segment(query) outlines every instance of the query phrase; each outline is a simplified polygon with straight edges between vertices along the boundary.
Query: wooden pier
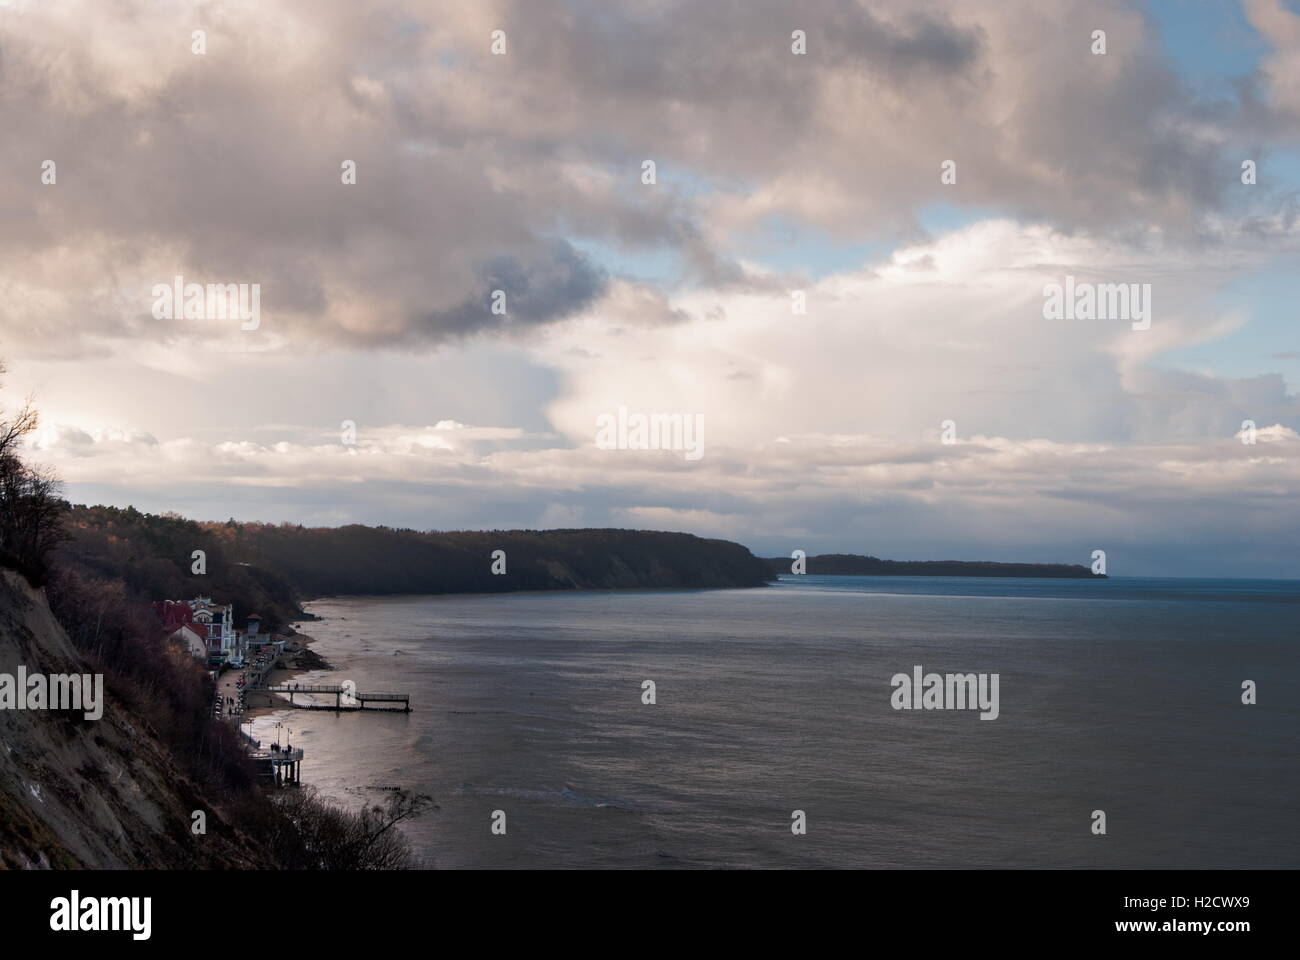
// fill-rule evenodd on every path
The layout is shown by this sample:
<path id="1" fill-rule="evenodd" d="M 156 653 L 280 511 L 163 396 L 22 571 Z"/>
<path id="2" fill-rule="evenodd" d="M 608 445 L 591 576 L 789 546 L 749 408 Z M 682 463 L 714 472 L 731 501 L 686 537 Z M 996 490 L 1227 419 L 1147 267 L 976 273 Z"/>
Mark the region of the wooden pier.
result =
<path id="1" fill-rule="evenodd" d="M 318 685 L 280 684 L 261 687 L 266 692 L 288 695 L 290 706 L 301 709 L 331 710 L 337 712 L 365 710 L 367 703 L 393 703 L 401 705 L 401 712 L 411 712 L 410 694 L 387 692 L 360 692 L 338 685 Z M 335 705 L 307 703 L 296 703 L 294 697 L 298 694 L 325 696 L 335 696 Z M 393 712 L 400 712 L 395 708 L 379 708 Z M 343 703 L 345 697 L 354 702 Z"/>
<path id="2" fill-rule="evenodd" d="M 263 748 L 260 741 L 240 729 L 239 734 L 245 743 L 255 766 L 259 778 L 271 782 L 276 786 L 300 784 L 300 771 L 304 753 L 303 749 L 297 749 L 273 747 Z"/>
<path id="3" fill-rule="evenodd" d="M 260 778 L 272 781 L 276 786 L 300 784 L 300 769 L 304 753 L 303 749 L 252 750 L 252 758 Z"/>

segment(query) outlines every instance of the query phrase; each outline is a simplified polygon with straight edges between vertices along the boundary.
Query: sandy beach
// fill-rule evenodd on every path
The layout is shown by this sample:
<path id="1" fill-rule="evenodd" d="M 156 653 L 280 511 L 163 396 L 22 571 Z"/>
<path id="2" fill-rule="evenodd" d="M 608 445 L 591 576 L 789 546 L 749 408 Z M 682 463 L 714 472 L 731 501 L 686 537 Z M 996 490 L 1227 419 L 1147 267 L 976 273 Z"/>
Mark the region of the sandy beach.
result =
<path id="1" fill-rule="evenodd" d="M 333 669 L 332 665 L 309 648 L 315 639 L 307 634 L 295 633 L 280 660 L 280 665 L 268 674 L 268 684 L 273 686 L 289 682 L 294 678 L 310 671 Z M 245 695 L 246 710 L 244 716 L 249 718 L 265 715 L 289 705 L 287 699 L 279 695 L 262 691 L 247 691 Z M 221 679 L 223 688 L 228 677 L 231 687 L 244 671 L 233 671 Z"/>

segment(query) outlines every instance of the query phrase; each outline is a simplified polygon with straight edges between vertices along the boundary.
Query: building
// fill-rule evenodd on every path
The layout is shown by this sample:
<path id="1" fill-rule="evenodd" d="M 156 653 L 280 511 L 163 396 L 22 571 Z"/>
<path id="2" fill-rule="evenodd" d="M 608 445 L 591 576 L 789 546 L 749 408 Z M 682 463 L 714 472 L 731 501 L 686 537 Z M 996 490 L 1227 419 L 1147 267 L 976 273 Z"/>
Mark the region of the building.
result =
<path id="1" fill-rule="evenodd" d="M 153 606 L 171 637 L 211 665 L 226 663 L 242 666 L 245 654 L 243 635 L 235 629 L 233 605 L 214 603 L 210 597 L 199 596 L 189 601 L 157 601 Z"/>
<path id="2" fill-rule="evenodd" d="M 175 642 L 197 659 L 204 662 L 208 661 L 209 653 L 207 641 L 192 627 L 188 624 L 184 624 L 169 635 L 169 639 Z"/>
<path id="3" fill-rule="evenodd" d="M 153 602 L 152 607 L 169 633 L 183 625 L 191 623 L 193 619 L 193 610 L 186 602 L 166 600 Z"/>
<path id="4" fill-rule="evenodd" d="M 193 613 L 192 627 L 206 640 L 210 660 L 223 660 L 242 659 L 242 651 L 234 624 L 233 604 L 216 604 L 210 598 L 201 596 L 187 602 Z"/>

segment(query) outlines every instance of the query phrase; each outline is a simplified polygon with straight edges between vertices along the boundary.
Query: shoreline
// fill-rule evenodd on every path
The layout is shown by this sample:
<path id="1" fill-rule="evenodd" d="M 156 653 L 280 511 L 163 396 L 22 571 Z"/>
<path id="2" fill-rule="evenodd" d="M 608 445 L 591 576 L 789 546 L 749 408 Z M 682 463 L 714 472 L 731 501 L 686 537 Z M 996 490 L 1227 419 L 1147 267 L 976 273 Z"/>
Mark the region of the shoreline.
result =
<path id="1" fill-rule="evenodd" d="M 666 592 L 670 593 L 760 589 L 772 586 L 778 581 L 775 574 L 770 580 L 755 584 L 738 584 L 718 586 L 656 586 L 545 588 L 493 591 L 449 591 L 432 593 L 424 592 L 333 594 L 310 597 L 299 601 L 303 605 L 327 600 L 384 599 L 407 597 L 445 598 L 462 597 L 485 597 L 527 595 L 552 595 Z M 322 620 L 326 618 L 308 613 L 301 619 Z"/>
<path id="2" fill-rule="evenodd" d="M 309 648 L 315 642 L 315 638 L 303 633 L 293 633 L 292 638 L 294 649 L 286 649 L 280 660 L 281 666 L 275 668 L 268 675 L 268 685 L 280 685 L 311 671 L 333 671 L 335 666 Z M 249 718 L 261 717 L 281 709 L 292 709 L 288 701 L 278 694 L 262 691 L 246 691 L 245 696 L 245 716 Z"/>

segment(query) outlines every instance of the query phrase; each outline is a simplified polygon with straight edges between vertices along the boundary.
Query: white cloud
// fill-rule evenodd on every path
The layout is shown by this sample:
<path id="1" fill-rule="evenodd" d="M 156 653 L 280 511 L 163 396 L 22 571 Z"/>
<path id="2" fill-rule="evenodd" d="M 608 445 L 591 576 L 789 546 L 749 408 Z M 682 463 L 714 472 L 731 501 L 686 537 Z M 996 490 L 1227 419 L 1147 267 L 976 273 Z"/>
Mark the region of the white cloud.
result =
<path id="1" fill-rule="evenodd" d="M 582 317 L 536 339 L 538 357 L 564 372 L 566 389 L 549 408 L 552 422 L 576 443 L 590 441 L 596 416 L 623 407 L 648 412 L 703 414 L 711 445 L 745 449 L 791 434 L 844 434 L 916 439 L 951 418 L 961 437 L 979 433 L 1029 439 L 1130 441 L 1229 436 L 1243 418 L 1295 418 L 1300 409 L 1278 380 L 1230 381 L 1158 370 L 1159 356 L 1175 348 L 1214 340 L 1243 322 L 1240 314 L 1217 307 L 1215 298 L 1250 258 L 1244 247 L 1230 258 L 1215 250 L 1190 250 L 1153 241 L 1142 249 L 1000 220 L 984 222 L 893 254 L 887 261 L 825 279 L 806 288 L 807 314 L 793 314 L 789 291 L 684 293 L 667 304 L 683 321 L 670 326 L 639 327 L 611 321 L 603 301 Z M 1153 314 L 1150 330 L 1134 330 L 1127 320 L 1044 320 L 1043 287 L 1070 274 L 1082 282 L 1150 284 Z M 1266 262 L 1276 248 L 1255 249 L 1256 262 Z M 1161 404 L 1177 383 L 1178 403 Z"/>

